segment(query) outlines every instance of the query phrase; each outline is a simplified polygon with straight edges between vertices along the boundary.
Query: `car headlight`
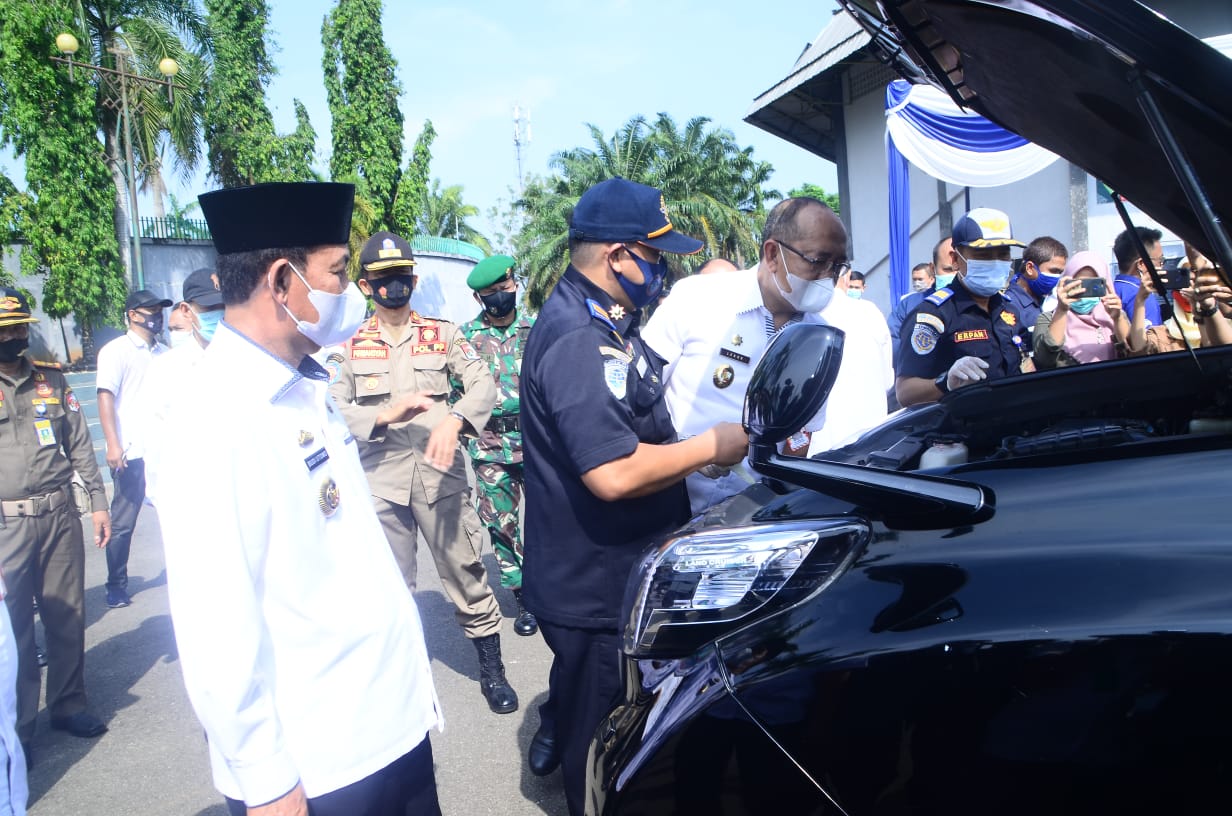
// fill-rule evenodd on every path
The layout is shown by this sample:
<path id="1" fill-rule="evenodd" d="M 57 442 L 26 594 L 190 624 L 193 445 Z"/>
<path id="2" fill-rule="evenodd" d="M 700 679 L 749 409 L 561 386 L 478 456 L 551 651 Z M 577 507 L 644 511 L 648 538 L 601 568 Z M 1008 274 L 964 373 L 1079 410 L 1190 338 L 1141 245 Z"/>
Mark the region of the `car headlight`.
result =
<path id="1" fill-rule="evenodd" d="M 679 657 L 689 654 L 705 643 L 805 599 L 823 589 L 861 549 L 868 536 L 867 525 L 852 519 L 827 519 L 691 532 L 672 538 L 647 553 L 631 578 L 625 605 L 628 614 L 624 634 L 624 652 L 639 658 Z"/>

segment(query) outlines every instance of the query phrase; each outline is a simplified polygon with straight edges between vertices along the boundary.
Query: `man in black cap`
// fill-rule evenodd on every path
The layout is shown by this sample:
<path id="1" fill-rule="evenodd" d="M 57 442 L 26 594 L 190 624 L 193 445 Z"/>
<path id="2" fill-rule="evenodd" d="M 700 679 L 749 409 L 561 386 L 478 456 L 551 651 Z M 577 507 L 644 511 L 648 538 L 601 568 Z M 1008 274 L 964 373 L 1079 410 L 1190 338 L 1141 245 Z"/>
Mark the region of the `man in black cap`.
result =
<path id="1" fill-rule="evenodd" d="M 147 493 L 153 503 L 156 490 L 156 471 L 159 464 L 157 455 L 163 427 L 170 408 L 193 377 L 197 365 L 222 320 L 224 306 L 216 275 L 212 268 L 201 268 L 191 273 L 182 284 L 182 300 L 173 308 L 172 316 L 187 328 L 172 334 L 187 334 L 186 342 L 173 343 L 171 350 L 154 358 L 147 373 L 151 403 L 147 412 L 145 429 Z"/>
<path id="2" fill-rule="evenodd" d="M 354 187 L 348 184 L 282 183 L 217 191 L 199 197 L 219 255 L 216 267 L 226 315 L 168 416 L 159 457 L 195 466 L 159 468 L 156 496 L 164 541 L 171 609 L 187 692 L 208 737 L 214 781 L 232 814 L 276 814 L 439 813 L 428 731 L 440 722 L 420 620 L 372 506 L 354 438 L 327 392 L 328 373 L 308 355 L 348 340 L 364 321 L 365 298 L 347 278 L 348 242 Z"/>
<path id="3" fill-rule="evenodd" d="M 126 302 L 127 333 L 106 344 L 97 354 L 97 403 L 106 445 L 106 460 L 112 476 L 113 496 L 111 508 L 112 536 L 106 552 L 108 571 L 106 601 L 110 609 L 130 606 L 127 569 L 132 534 L 145 496 L 144 419 L 154 397 L 147 388 L 146 376 L 151 360 L 168 349 L 157 340 L 163 329 L 163 309 L 171 306 L 172 302 L 144 289 L 129 295 Z"/>
<path id="4" fill-rule="evenodd" d="M 106 498 L 86 420 L 78 401 L 56 363 L 32 362 L 25 354 L 33 317 L 24 296 L 15 289 L 0 288 L 0 449 L 0 551 L 5 597 L 17 645 L 17 733 L 28 754 L 38 711 L 41 676 L 35 648 L 32 598 L 38 600 L 47 640 L 47 701 L 52 727 L 82 737 L 95 737 L 108 730 L 88 709 L 84 685 L 84 549 L 81 523 L 70 490 L 74 469 L 81 475 L 90 497 L 96 547 L 106 546 L 111 533 Z"/>
<path id="5" fill-rule="evenodd" d="M 574 209 L 569 236 L 571 263 L 544 306 L 530 336 L 522 365 L 521 423 L 524 436 L 527 501 L 522 593 L 554 655 L 548 701 L 540 708 L 541 724 L 530 746 L 530 770 L 540 776 L 562 764 L 569 812 L 582 814 L 587 749 L 599 721 L 617 697 L 620 682 L 618 620 L 625 584 L 640 552 L 653 538 L 687 521 L 689 508 L 683 481 L 687 475 L 710 464 L 733 465 L 746 455 L 748 438 L 738 423 L 723 423 L 678 443 L 664 400 L 660 359 L 645 347 L 639 335 L 640 310 L 660 296 L 667 273 L 664 253 L 693 254 L 703 244 L 674 230 L 659 190 L 615 177 L 589 188 Z"/>
<path id="6" fill-rule="evenodd" d="M 400 236 L 382 230 L 369 238 L 361 252 L 359 286 L 375 303 L 375 314 L 325 362 L 332 372 L 330 392 L 357 441 L 376 510 L 409 590 L 415 591 L 418 534 L 422 532 L 457 620 L 478 653 L 480 690 L 493 713 L 506 714 L 518 710 L 518 698 L 505 675 L 499 634 L 502 618 L 482 561 L 483 528 L 472 504 L 464 457 L 458 455 L 459 433 L 473 434 L 487 423 L 496 398 L 495 385 L 486 365 L 453 322 L 421 316 L 410 307 L 416 261 L 409 243 Z M 450 404 L 451 377 L 461 384 L 459 398 Z"/>

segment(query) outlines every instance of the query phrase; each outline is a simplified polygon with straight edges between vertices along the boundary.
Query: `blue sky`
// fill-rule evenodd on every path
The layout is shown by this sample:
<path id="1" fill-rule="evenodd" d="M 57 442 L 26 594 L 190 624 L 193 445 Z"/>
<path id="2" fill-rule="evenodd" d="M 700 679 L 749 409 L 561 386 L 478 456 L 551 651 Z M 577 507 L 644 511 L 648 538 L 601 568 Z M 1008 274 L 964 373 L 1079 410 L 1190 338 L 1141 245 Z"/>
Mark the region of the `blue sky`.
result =
<path id="1" fill-rule="evenodd" d="M 552 152 L 591 143 L 584 123 L 594 123 L 608 135 L 635 114 L 669 113 L 681 124 L 699 114 L 734 132 L 739 145 L 753 147 L 755 157 L 776 167 L 771 185 L 784 191 L 808 180 L 836 191 L 835 166 L 742 121 L 753 99 L 785 76 L 801 52 L 828 21 L 835 5 L 829 0 L 784 0 L 764 6 L 731 0 L 657 2 L 632 0 L 443 3 L 385 0 L 384 36 L 399 65 L 407 154 L 425 119 L 431 119 L 438 133 L 431 170 L 445 184 L 463 184 L 465 200 L 485 211 L 518 182 L 511 111 L 515 103 L 530 111 L 532 140 L 522 153 L 526 172 L 544 174 Z M 318 165 L 326 174 L 330 123 L 321 74 L 320 26 L 333 0 L 271 0 L 271 23 L 278 73 L 266 95 L 280 133 L 293 128 L 293 97 L 305 102 L 317 133 Z M 213 186 L 201 170 L 191 181 L 169 180 L 172 191 L 182 202 Z M 20 187 L 20 173 L 10 160 L 2 162 Z"/>

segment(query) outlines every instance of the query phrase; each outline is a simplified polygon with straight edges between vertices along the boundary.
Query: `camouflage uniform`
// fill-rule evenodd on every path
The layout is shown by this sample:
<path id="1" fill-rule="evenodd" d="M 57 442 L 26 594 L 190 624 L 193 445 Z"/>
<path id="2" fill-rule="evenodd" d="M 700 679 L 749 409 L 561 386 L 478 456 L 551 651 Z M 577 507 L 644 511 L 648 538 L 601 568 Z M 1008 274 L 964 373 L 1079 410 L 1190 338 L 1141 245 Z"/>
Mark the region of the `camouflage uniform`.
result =
<path id="1" fill-rule="evenodd" d="M 474 466 L 477 488 L 477 509 L 481 520 L 490 532 L 494 550 L 501 572 L 501 586 L 520 590 L 523 550 L 519 514 L 523 493 L 522 437 L 519 425 L 519 381 L 522 356 L 533 320 L 521 315 L 508 327 L 493 326 L 482 312 L 477 318 L 462 325 L 461 331 L 487 363 L 497 385 L 497 401 L 491 418 L 479 436 L 468 439 L 468 451 Z"/>

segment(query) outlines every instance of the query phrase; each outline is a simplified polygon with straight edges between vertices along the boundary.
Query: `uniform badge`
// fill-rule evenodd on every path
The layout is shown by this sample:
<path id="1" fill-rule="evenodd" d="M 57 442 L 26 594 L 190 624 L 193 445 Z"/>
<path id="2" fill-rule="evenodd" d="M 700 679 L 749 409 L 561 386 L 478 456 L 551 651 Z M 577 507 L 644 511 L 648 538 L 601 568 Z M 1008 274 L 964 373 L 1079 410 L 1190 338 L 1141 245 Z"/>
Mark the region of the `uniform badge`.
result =
<path id="1" fill-rule="evenodd" d="M 71 390 L 66 389 L 65 398 L 65 404 L 68 409 L 73 412 L 80 412 L 81 405 Z M 2 397 L 0 397 L 0 405 L 2 405 Z"/>
<path id="2" fill-rule="evenodd" d="M 329 478 L 322 483 L 319 493 L 318 502 L 320 508 L 323 514 L 327 517 L 333 516 L 340 504 L 340 492 L 335 479 Z"/>
<path id="3" fill-rule="evenodd" d="M 626 316 L 626 312 L 623 306 L 618 303 L 614 303 L 610 309 L 610 315 L 613 320 L 622 320 Z"/>
<path id="4" fill-rule="evenodd" d="M 713 376 L 713 381 L 716 387 L 723 389 L 729 387 L 734 380 L 734 369 L 729 364 L 724 364 L 715 369 Z"/>
<path id="5" fill-rule="evenodd" d="M 47 412 L 47 407 L 45 403 L 41 401 L 36 400 L 34 404 L 34 409 L 36 414 L 41 417 L 45 416 Z"/>
<path id="6" fill-rule="evenodd" d="M 342 366 L 345 362 L 345 357 L 336 351 L 327 356 L 325 363 L 325 367 L 329 374 L 329 383 L 331 384 L 337 381 L 341 373 Z"/>
<path id="7" fill-rule="evenodd" d="M 911 336 L 911 346 L 916 353 L 923 356 L 931 353 L 936 347 L 940 334 L 934 327 L 926 323 L 916 323 Z"/>
<path id="8" fill-rule="evenodd" d="M 600 354 L 609 357 L 622 361 L 627 365 L 634 360 L 631 353 L 609 346 L 598 346 Z"/>
<path id="9" fill-rule="evenodd" d="M 749 364 L 751 360 L 750 356 L 724 348 L 720 348 L 720 356 L 732 359 L 745 364 Z"/>
<path id="10" fill-rule="evenodd" d="M 1015 314 L 1010 311 L 1003 310 L 1000 314 L 1000 318 L 1007 324 L 1011 326 L 1017 325 L 1017 319 Z"/>
<path id="11" fill-rule="evenodd" d="M 301 447 L 305 447 L 313 442 L 315 437 L 309 430 L 300 430 L 298 437 L 298 443 Z"/>
<path id="12" fill-rule="evenodd" d="M 364 383 L 365 390 L 374 391 L 380 386 L 380 380 L 376 377 L 367 377 Z"/>
<path id="13" fill-rule="evenodd" d="M 618 359 L 604 359 L 604 379 L 609 390 L 617 400 L 625 399 L 627 389 L 628 363 Z"/>
<path id="14" fill-rule="evenodd" d="M 36 394 L 40 397 L 50 397 L 53 393 L 52 387 L 45 382 L 40 382 L 36 387 Z"/>
<path id="15" fill-rule="evenodd" d="M 741 346 L 743 342 L 742 335 L 736 334 L 732 337 L 731 341 L 734 346 Z"/>
<path id="16" fill-rule="evenodd" d="M 437 329 L 430 327 L 425 327 L 420 329 L 420 337 L 422 342 L 428 343 L 435 342 L 437 335 Z"/>

